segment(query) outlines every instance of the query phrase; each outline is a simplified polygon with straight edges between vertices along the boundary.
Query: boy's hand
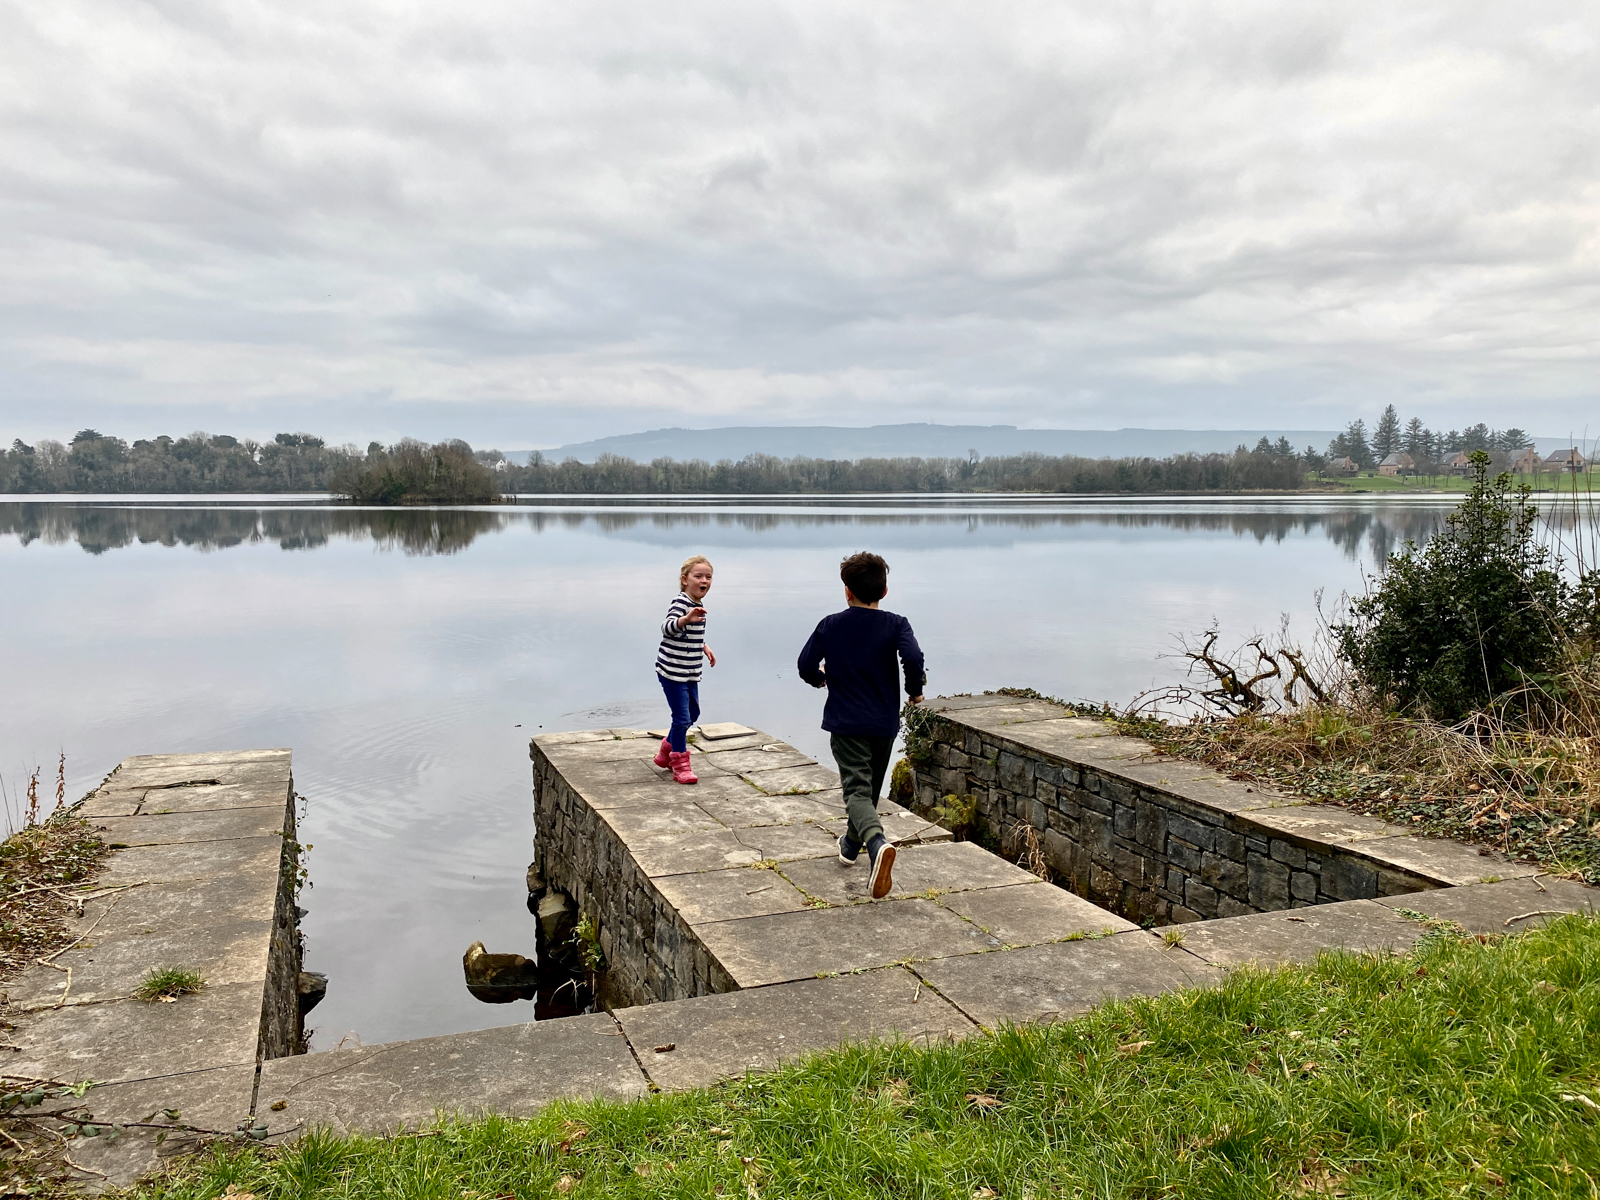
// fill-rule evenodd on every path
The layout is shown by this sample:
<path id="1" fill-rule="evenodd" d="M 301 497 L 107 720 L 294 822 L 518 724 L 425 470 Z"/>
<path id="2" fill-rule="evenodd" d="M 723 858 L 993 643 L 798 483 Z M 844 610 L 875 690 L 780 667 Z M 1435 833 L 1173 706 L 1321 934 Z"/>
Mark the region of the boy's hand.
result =
<path id="1" fill-rule="evenodd" d="M 702 607 L 696 607 L 689 610 L 682 616 L 678 619 L 678 627 L 680 632 L 689 624 L 699 620 L 705 617 L 707 610 Z"/>
<path id="2" fill-rule="evenodd" d="M 711 667 L 716 667 L 716 657 L 709 645 L 704 645 L 704 650 L 705 656 L 708 662 Z"/>
<path id="3" fill-rule="evenodd" d="M 909 698 L 908 703 L 912 705 L 917 705 L 922 703 L 924 696 L 920 695 L 913 696 Z"/>

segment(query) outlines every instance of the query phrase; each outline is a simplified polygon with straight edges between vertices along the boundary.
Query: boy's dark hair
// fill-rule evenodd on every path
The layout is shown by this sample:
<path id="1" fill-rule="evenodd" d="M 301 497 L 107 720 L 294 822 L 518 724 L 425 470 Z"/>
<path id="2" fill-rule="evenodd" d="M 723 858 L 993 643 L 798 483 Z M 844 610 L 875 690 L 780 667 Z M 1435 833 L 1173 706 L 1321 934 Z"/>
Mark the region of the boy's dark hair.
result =
<path id="1" fill-rule="evenodd" d="M 887 578 L 889 567 L 881 556 L 863 551 L 850 556 L 841 563 L 840 576 L 845 585 L 858 601 L 868 604 L 880 601 L 887 591 Z"/>

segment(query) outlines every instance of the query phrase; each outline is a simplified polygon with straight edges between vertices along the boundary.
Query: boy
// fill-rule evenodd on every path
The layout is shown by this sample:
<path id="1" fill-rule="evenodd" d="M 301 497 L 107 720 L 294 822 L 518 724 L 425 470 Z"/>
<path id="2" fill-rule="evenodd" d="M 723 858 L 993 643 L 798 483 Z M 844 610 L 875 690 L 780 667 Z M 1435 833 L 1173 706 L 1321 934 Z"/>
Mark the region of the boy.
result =
<path id="1" fill-rule="evenodd" d="M 906 618 L 878 608 L 887 591 L 888 566 L 881 556 L 863 551 L 844 559 L 840 569 L 848 608 L 823 618 L 802 650 L 797 664 L 800 677 L 815 687 L 829 689 L 821 727 L 831 733 L 831 747 L 840 772 L 848 816 L 848 828 L 839 840 L 839 859 L 846 866 L 853 865 L 864 847 L 869 854 L 871 898 L 880 899 L 889 894 L 895 849 L 885 838 L 877 812 L 878 798 L 901 721 L 896 656 L 903 666 L 905 690 L 913 704 L 921 703 L 925 681 L 924 658 Z"/>

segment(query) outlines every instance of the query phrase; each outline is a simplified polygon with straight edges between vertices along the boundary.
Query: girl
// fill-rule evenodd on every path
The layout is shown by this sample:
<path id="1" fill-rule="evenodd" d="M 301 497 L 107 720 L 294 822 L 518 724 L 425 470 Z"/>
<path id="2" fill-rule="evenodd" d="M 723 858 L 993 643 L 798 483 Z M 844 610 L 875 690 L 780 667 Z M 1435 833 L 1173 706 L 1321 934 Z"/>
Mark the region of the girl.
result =
<path id="1" fill-rule="evenodd" d="M 680 569 L 680 593 L 673 599 L 662 625 L 662 637 L 656 661 L 656 670 L 671 711 L 671 728 L 653 761 L 658 767 L 671 769 L 674 779 L 683 785 L 699 782 L 691 767 L 685 734 L 699 718 L 698 684 L 701 674 L 701 658 L 714 667 L 717 661 L 711 648 L 705 644 L 706 610 L 702 603 L 712 584 L 713 565 L 702 555 L 687 558 Z"/>

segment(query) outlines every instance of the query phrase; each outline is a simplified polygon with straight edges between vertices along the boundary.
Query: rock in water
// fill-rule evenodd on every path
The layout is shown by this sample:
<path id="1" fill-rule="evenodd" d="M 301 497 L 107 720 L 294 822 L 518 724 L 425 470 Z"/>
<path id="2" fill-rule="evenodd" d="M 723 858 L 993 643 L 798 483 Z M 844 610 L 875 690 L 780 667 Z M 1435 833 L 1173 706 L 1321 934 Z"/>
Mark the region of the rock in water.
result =
<path id="1" fill-rule="evenodd" d="M 538 862 L 529 864 L 525 877 L 527 890 L 530 895 L 542 892 L 546 886 L 544 878 L 538 867 Z"/>
<path id="2" fill-rule="evenodd" d="M 536 983 L 536 965 L 521 954 L 488 953 L 481 941 L 474 941 L 462 957 L 468 985 L 496 987 L 525 987 Z"/>

